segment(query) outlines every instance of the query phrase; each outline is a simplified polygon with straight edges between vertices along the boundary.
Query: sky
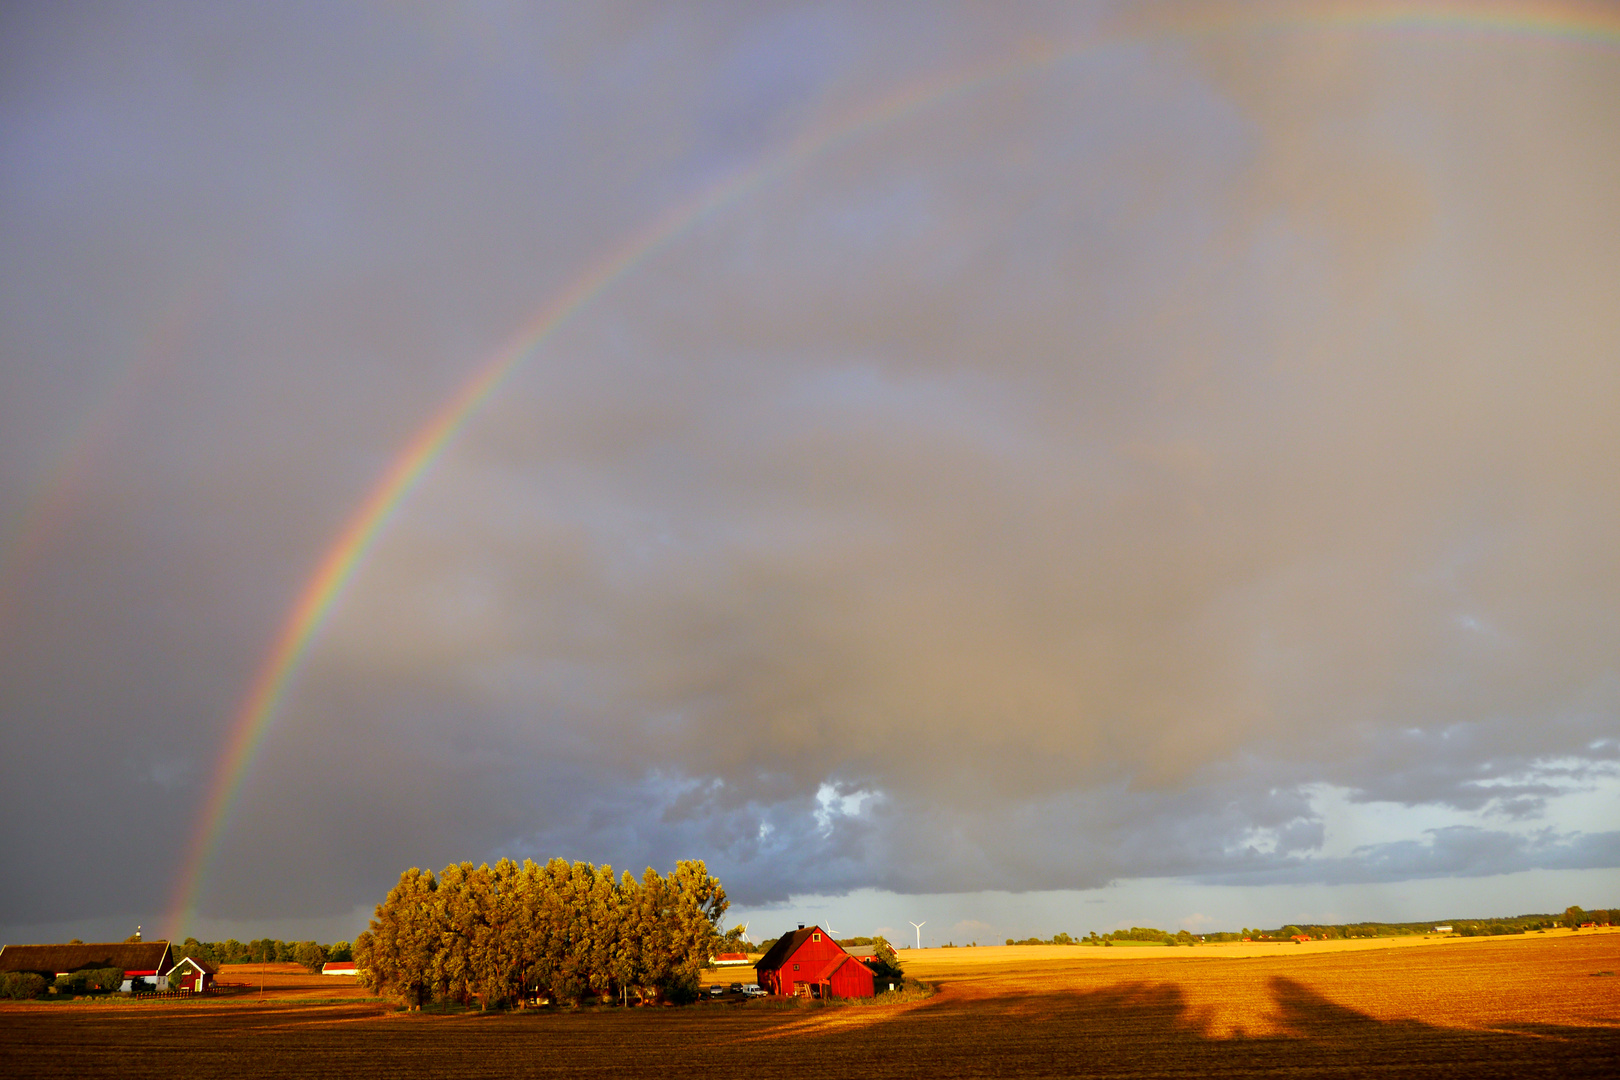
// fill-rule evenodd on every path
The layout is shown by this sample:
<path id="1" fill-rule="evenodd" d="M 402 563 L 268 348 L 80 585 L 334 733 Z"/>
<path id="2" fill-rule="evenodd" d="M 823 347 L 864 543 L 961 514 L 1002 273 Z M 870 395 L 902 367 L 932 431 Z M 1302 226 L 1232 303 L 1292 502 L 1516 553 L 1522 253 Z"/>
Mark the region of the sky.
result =
<path id="1" fill-rule="evenodd" d="M 0 936 L 9 941 L 152 935 L 351 939 L 405 867 L 557 856 L 633 870 L 704 858 L 756 941 L 803 921 L 934 944 L 1147 925 L 1214 930 L 1310 921 L 1419 920 L 1620 905 L 1620 10 L 1583 3 L 1212 4 L 51 4 L 0 10 L 0 735 Z"/>

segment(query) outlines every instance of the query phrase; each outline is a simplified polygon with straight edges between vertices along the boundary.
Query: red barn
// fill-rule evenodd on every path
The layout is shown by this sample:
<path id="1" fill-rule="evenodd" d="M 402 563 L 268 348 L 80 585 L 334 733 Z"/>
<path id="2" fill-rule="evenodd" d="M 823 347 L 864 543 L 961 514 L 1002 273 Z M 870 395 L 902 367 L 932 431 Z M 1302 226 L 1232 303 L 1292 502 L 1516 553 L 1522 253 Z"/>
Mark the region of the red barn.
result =
<path id="1" fill-rule="evenodd" d="M 217 969 L 211 964 L 205 961 L 187 956 L 176 962 L 169 972 L 171 980 L 178 969 L 181 976 L 178 982 L 178 989 L 196 992 L 207 991 L 214 988 Z"/>
<path id="2" fill-rule="evenodd" d="M 873 971 L 835 942 L 832 936 L 817 926 L 801 927 L 796 931 L 785 935 L 775 943 L 756 966 L 759 985 L 774 995 L 787 996 L 810 993 L 820 996 L 874 997 Z"/>

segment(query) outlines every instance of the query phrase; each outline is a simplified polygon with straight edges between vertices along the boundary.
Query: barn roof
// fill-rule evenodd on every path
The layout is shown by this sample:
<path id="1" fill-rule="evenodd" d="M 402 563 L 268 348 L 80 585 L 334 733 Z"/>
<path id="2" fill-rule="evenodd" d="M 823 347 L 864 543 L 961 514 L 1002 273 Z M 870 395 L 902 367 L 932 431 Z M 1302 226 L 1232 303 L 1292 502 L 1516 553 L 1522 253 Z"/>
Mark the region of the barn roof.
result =
<path id="1" fill-rule="evenodd" d="M 115 968 L 126 971 L 151 971 L 162 975 L 169 969 L 170 944 L 165 941 L 147 942 L 27 945 L 6 945 L 0 948 L 0 972 L 33 972 L 47 974 L 76 971 L 89 968 Z"/>
<path id="2" fill-rule="evenodd" d="M 816 933 L 826 933 L 818 926 L 808 926 L 782 936 L 756 965 L 756 970 L 765 970 L 780 969 L 797 950 Z"/>
<path id="3" fill-rule="evenodd" d="M 844 955 L 832 957 L 814 977 L 811 981 L 822 982 L 829 981 L 837 970 L 847 963 L 854 963 L 862 967 L 866 966 L 859 959 L 852 955 L 845 953 Z"/>
<path id="4" fill-rule="evenodd" d="M 193 956 L 187 955 L 175 961 L 176 966 L 181 963 L 187 963 L 211 976 L 217 975 L 218 971 L 217 967 L 213 964 L 203 959 Z"/>

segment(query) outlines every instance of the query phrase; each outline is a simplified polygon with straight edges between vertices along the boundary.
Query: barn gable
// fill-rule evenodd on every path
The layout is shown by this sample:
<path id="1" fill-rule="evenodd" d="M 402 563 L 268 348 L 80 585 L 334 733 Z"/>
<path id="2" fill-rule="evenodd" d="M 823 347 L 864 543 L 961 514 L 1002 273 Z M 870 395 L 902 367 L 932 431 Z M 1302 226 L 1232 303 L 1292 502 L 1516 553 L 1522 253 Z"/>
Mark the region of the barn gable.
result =
<path id="1" fill-rule="evenodd" d="M 833 957 L 816 975 L 814 981 L 823 988 L 823 992 L 839 997 L 872 997 L 875 992 L 873 972 L 854 956 L 847 953 Z"/>
<path id="2" fill-rule="evenodd" d="M 176 961 L 171 971 L 171 977 L 175 971 L 180 973 L 180 988 L 189 991 L 207 991 L 214 987 L 217 968 L 207 961 L 188 956 Z"/>

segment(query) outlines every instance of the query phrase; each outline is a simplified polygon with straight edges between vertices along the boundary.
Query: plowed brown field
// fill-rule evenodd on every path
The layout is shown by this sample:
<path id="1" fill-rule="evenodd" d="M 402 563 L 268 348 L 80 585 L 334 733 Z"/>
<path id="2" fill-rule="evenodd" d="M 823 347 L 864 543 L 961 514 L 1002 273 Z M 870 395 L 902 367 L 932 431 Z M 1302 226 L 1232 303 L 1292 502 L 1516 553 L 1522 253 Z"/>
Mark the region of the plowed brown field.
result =
<path id="1" fill-rule="evenodd" d="M 0 1060 L 9 1076 L 185 1076 L 189 1078 L 268 1076 L 602 1076 L 651 1075 L 782 1077 L 1188 1077 L 1303 1076 L 1620 1077 L 1620 974 L 1620 936 L 1620 932 L 1579 932 L 1366 949 L 1259 949 L 1117 950 L 1125 956 L 1069 955 L 1051 959 L 1031 950 L 932 950 L 905 953 L 908 971 L 940 982 L 938 995 L 899 1007 L 803 1008 L 756 1002 L 703 1003 L 687 1009 L 593 1009 L 506 1014 L 412 1015 L 363 1001 L 306 1005 L 298 997 L 334 997 L 345 980 L 287 975 L 274 996 L 138 1003 L 17 1004 L 0 1007 Z M 230 982 L 252 979 L 251 969 L 227 971 Z"/>

